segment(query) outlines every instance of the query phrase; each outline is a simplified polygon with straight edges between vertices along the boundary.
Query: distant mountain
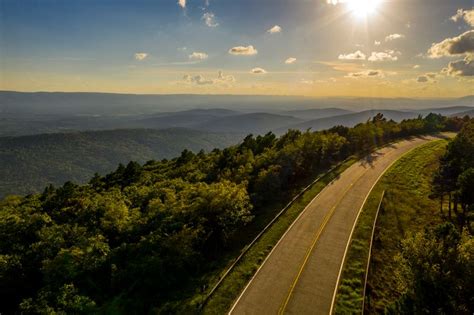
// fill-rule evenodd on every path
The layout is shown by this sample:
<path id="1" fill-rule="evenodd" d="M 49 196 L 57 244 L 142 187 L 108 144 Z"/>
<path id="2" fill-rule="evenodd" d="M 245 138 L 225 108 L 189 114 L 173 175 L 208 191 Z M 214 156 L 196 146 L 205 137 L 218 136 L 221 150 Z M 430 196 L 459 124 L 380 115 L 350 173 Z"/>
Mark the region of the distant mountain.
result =
<path id="1" fill-rule="evenodd" d="M 224 117 L 208 121 L 204 123 L 193 126 L 200 130 L 205 130 L 215 132 L 240 132 L 244 131 L 246 133 L 261 134 L 280 129 L 284 129 L 288 126 L 298 123 L 303 122 L 304 120 L 290 116 L 279 115 L 266 113 L 253 113 L 249 114 L 246 114 Z"/>
<path id="2" fill-rule="evenodd" d="M 296 110 L 286 111 L 282 111 L 281 114 L 286 115 L 292 116 L 298 118 L 306 120 L 324 118 L 352 113 L 354 112 L 345 109 L 337 108 L 314 108 L 316 109 Z"/>
<path id="3" fill-rule="evenodd" d="M 466 115 L 471 117 L 472 119 L 474 116 L 474 107 L 473 109 L 461 112 L 458 112 L 450 115 L 453 116 L 462 117 L 466 116 Z"/>
<path id="4" fill-rule="evenodd" d="M 330 128 L 334 126 L 340 125 L 350 127 L 355 126 L 356 124 L 364 122 L 373 117 L 378 113 L 382 113 L 386 119 L 392 119 L 395 121 L 400 121 L 404 119 L 414 118 L 418 116 L 418 113 L 410 112 L 406 112 L 390 110 L 368 110 L 361 112 L 343 115 L 312 120 L 290 126 L 291 129 L 305 130 L 310 129 L 316 131 Z M 283 132 L 287 130 L 281 130 L 278 132 Z"/>
<path id="5" fill-rule="evenodd" d="M 99 93 L 86 93 L 42 92 L 28 93 L 9 91 L 0 91 L 0 115 L 7 116 L 16 115 L 44 115 L 67 116 L 75 115 L 106 116 L 120 116 L 150 114 L 162 112 L 189 110 L 190 109 L 221 108 L 247 112 L 265 112 L 284 111 L 321 108 L 340 108 L 352 111 L 358 111 L 372 109 L 416 109 L 455 106 L 474 106 L 474 96 L 468 96 L 460 98 L 444 99 L 373 98 L 316 98 L 296 96 L 230 95 L 150 95 Z"/>
<path id="6" fill-rule="evenodd" d="M 208 121 L 241 114 L 240 112 L 224 109 L 195 109 L 193 110 L 189 110 L 177 112 L 169 112 L 151 115 L 144 118 L 132 120 L 130 123 L 133 127 L 162 129 L 163 128 L 177 127 L 192 128 Z"/>
<path id="7" fill-rule="evenodd" d="M 423 115 L 428 115 L 429 113 L 433 113 L 440 114 L 445 116 L 449 116 L 451 115 L 460 113 L 465 112 L 470 110 L 474 110 L 474 106 L 453 106 L 451 107 L 435 108 L 431 108 L 418 110 L 414 110 L 414 111 Z"/>
<path id="8" fill-rule="evenodd" d="M 178 156 L 185 148 L 196 152 L 202 149 L 209 151 L 217 147 L 222 148 L 237 143 L 244 136 L 239 134 L 218 134 L 209 132 L 181 129 L 153 130 L 140 129 L 142 130 L 118 130 L 87 132 L 48 134 L 29 136 L 0 138 L 0 198 L 7 194 L 24 194 L 38 191 L 49 183 L 58 185 L 70 180 L 76 182 L 82 182 L 90 178 L 95 172 L 102 173 L 110 172 L 117 167 L 118 163 L 127 163 L 131 160 L 142 162 L 153 159 L 157 160 Z"/>

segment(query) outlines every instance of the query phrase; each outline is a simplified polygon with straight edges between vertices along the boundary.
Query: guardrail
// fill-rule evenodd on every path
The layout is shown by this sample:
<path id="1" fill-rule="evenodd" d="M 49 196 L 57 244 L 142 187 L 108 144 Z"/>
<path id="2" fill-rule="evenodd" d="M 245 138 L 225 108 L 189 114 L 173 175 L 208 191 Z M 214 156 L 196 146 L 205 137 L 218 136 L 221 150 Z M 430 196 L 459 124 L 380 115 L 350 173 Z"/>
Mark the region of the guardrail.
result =
<path id="1" fill-rule="evenodd" d="M 226 277 L 234 268 L 238 264 L 242 258 L 250 249 L 261 237 L 294 203 L 298 199 L 314 185 L 318 182 L 324 177 L 354 157 L 350 157 L 337 164 L 319 176 L 304 188 L 277 214 L 259 233 L 249 244 L 244 247 L 240 254 L 229 267 L 219 279 L 218 281 L 207 295 L 200 306 L 201 310 L 206 304 L 210 298 L 219 287 Z"/>
<path id="2" fill-rule="evenodd" d="M 210 298 L 215 292 L 219 287 L 226 277 L 234 268 L 238 264 L 242 258 L 250 249 L 261 237 L 291 205 L 315 184 L 322 178 L 330 173 L 337 168 L 345 163 L 355 156 L 350 156 L 341 162 L 337 164 L 324 173 L 319 176 L 302 190 L 280 211 L 264 228 L 249 244 L 245 246 L 241 253 L 219 279 L 218 281 L 211 290 L 206 296 L 200 306 L 200 310 L 204 307 Z M 397 139 L 387 143 L 383 145 L 374 147 L 370 151 L 370 153 L 393 144 L 401 140 L 402 139 Z M 415 136 L 410 136 L 405 139 L 410 139 L 410 138 L 423 136 L 425 135 L 419 135 Z M 364 285 L 364 302 L 365 300 L 365 283 Z M 372 247 L 372 240 L 370 245 Z M 378 214 L 378 208 L 377 213 Z"/>
<path id="3" fill-rule="evenodd" d="M 382 193 L 381 199 L 380 199 L 374 221 L 372 229 L 371 239 L 369 247 L 369 251 L 368 256 L 366 269 L 364 283 L 363 293 L 362 310 L 362 314 L 366 313 L 365 312 L 365 308 L 366 292 L 369 269 L 372 251 L 373 242 L 375 234 L 375 230 L 378 217 L 382 204 L 385 194 L 385 189 Z"/>

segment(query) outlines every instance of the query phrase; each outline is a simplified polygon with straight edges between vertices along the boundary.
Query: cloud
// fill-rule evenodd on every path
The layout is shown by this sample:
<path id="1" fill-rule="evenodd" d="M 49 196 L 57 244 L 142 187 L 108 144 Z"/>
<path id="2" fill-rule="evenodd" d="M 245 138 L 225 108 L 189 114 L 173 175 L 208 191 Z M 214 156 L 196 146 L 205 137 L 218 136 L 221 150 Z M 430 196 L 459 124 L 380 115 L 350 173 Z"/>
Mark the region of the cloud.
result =
<path id="1" fill-rule="evenodd" d="M 372 52 L 370 58 L 369 56 L 368 61 L 375 62 L 392 61 L 396 61 L 399 59 L 398 58 L 397 54 L 401 54 L 398 52 L 396 52 L 392 50 L 387 50 L 383 52 Z"/>
<path id="2" fill-rule="evenodd" d="M 449 63 L 447 68 L 443 69 L 443 73 L 444 73 L 448 74 L 446 75 L 463 77 L 468 76 L 474 76 L 474 59 L 467 57 L 463 60 L 459 60 L 455 61 Z"/>
<path id="3" fill-rule="evenodd" d="M 340 54 L 338 58 L 340 60 L 364 60 L 366 59 L 366 55 L 359 50 L 353 53 L 345 54 Z"/>
<path id="4" fill-rule="evenodd" d="M 210 12 L 205 12 L 207 13 L 204 13 L 201 19 L 204 20 L 205 24 L 209 27 L 217 27 L 219 24 L 215 21 L 215 17 L 214 13 Z"/>
<path id="5" fill-rule="evenodd" d="M 421 75 L 416 78 L 416 82 L 419 83 L 435 83 L 438 81 L 434 80 L 438 77 L 438 74 L 436 73 L 431 72 L 423 75 Z"/>
<path id="6" fill-rule="evenodd" d="M 352 78 L 379 78 L 384 77 L 384 73 L 380 70 L 365 70 L 367 71 L 354 72 L 350 73 L 345 77 Z"/>
<path id="7" fill-rule="evenodd" d="M 231 75 L 223 75 L 225 74 L 221 71 L 219 71 L 218 74 L 217 82 L 235 82 L 235 78 Z"/>
<path id="8" fill-rule="evenodd" d="M 229 50 L 228 52 L 233 55 L 246 55 L 244 56 L 256 55 L 258 52 L 258 50 L 256 49 L 251 45 L 247 46 L 237 46 L 230 49 Z"/>
<path id="9" fill-rule="evenodd" d="M 313 85 L 315 82 L 313 80 L 309 80 L 303 79 L 299 82 L 301 82 L 301 84 L 308 85 Z"/>
<path id="10" fill-rule="evenodd" d="M 420 65 L 415 65 L 414 64 L 413 69 L 417 69 L 420 68 Z"/>
<path id="11" fill-rule="evenodd" d="M 189 83 L 193 83 L 197 85 L 210 85 L 214 84 L 214 81 L 210 79 L 207 79 L 201 75 L 192 76 L 190 75 L 185 75 L 183 78 L 184 81 Z"/>
<path id="12" fill-rule="evenodd" d="M 279 33 L 283 30 L 282 29 L 280 26 L 276 25 L 274 26 L 268 30 L 266 31 L 271 34 Z"/>
<path id="13" fill-rule="evenodd" d="M 134 54 L 134 58 L 139 61 L 142 61 L 148 57 L 148 53 L 140 52 Z"/>
<path id="14" fill-rule="evenodd" d="M 189 59 L 192 60 L 204 60 L 208 58 L 208 55 L 206 53 L 200 52 L 193 52 L 193 53 L 189 55 Z"/>
<path id="15" fill-rule="evenodd" d="M 179 6 L 183 7 L 181 8 L 186 8 L 186 0 L 178 0 L 178 2 L 177 2 Z"/>
<path id="16" fill-rule="evenodd" d="M 433 43 L 431 47 L 428 51 L 429 58 L 440 58 L 446 56 L 452 56 L 466 54 L 474 54 L 474 30 L 470 30 L 456 37 L 446 39 L 439 43 Z"/>
<path id="17" fill-rule="evenodd" d="M 330 4 L 336 5 L 339 4 L 348 2 L 348 0 L 327 0 L 327 3 Z"/>
<path id="18" fill-rule="evenodd" d="M 405 38 L 405 35 L 396 33 L 395 34 L 391 34 L 387 36 L 386 35 L 385 41 L 387 42 Z"/>
<path id="19" fill-rule="evenodd" d="M 184 75 L 183 80 L 185 83 L 198 85 L 202 86 L 211 85 L 227 85 L 236 81 L 234 77 L 231 75 L 226 75 L 221 71 L 219 71 L 216 79 L 208 79 L 201 75 L 190 75 L 188 74 Z"/>
<path id="20" fill-rule="evenodd" d="M 256 67 L 255 69 L 254 67 L 251 71 L 252 74 L 265 74 L 268 72 L 262 68 Z"/>
<path id="21" fill-rule="evenodd" d="M 457 22 L 460 20 L 464 20 L 467 24 L 473 27 L 474 27 L 474 9 L 470 10 L 468 10 L 458 9 L 456 15 L 452 16 L 451 19 L 452 21 Z"/>
<path id="22" fill-rule="evenodd" d="M 379 41 L 374 41 L 374 45 L 376 46 L 380 46 L 381 44 L 381 42 Z"/>
<path id="23" fill-rule="evenodd" d="M 429 78 L 427 76 L 423 75 L 419 76 L 418 76 L 416 80 L 419 83 L 425 83 L 429 82 Z"/>
<path id="24" fill-rule="evenodd" d="M 295 63 L 297 59 L 293 57 L 289 57 L 289 58 L 285 60 L 285 64 L 291 64 Z"/>

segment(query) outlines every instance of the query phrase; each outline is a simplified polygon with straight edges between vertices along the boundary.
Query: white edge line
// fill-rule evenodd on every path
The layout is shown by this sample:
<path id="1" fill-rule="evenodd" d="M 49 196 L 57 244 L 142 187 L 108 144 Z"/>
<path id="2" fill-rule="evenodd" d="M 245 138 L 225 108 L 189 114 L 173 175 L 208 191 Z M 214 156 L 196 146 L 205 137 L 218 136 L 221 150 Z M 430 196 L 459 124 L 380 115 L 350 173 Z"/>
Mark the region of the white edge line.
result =
<path id="1" fill-rule="evenodd" d="M 354 222 L 350 235 L 348 240 L 340 267 L 337 279 L 335 288 L 333 294 L 330 311 L 329 314 L 333 314 L 334 310 L 334 305 L 340 279 L 345 262 L 349 246 L 352 240 L 352 236 L 358 221 L 360 215 L 366 202 L 372 191 L 383 175 L 398 161 L 404 156 L 412 151 L 421 145 L 428 143 L 436 139 L 431 138 L 430 140 L 425 143 L 421 143 L 404 153 L 390 164 L 380 175 L 375 182 L 366 196 Z"/>
<path id="2" fill-rule="evenodd" d="M 267 255 L 265 259 L 259 267 L 252 277 L 233 304 L 232 308 L 229 310 L 228 314 L 230 315 L 233 311 L 245 293 L 248 288 L 252 283 L 269 258 L 273 252 L 279 245 L 283 239 L 286 235 L 299 220 L 300 218 L 314 201 L 314 200 L 318 198 L 320 194 L 324 192 L 332 183 L 338 180 L 338 176 L 329 182 L 314 198 L 310 201 L 284 233 L 272 249 Z M 349 169 L 352 165 L 347 169 L 343 173 Z M 355 165 L 356 161 L 353 165 Z"/>

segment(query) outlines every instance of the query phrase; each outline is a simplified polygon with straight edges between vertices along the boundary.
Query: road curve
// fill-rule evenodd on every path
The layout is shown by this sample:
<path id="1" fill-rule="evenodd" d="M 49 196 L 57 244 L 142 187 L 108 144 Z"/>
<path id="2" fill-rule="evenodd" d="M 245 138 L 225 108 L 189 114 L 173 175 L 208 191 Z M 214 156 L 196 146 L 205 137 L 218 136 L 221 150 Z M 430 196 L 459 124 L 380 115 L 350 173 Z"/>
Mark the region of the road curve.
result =
<path id="1" fill-rule="evenodd" d="M 336 287 L 347 247 L 358 215 L 367 197 L 378 180 L 389 167 L 403 155 L 415 147 L 439 138 L 434 136 L 427 136 L 402 141 L 379 150 L 348 168 L 341 176 L 326 187 L 307 206 L 281 238 L 235 302 L 229 313 L 234 315 L 241 314 L 330 314 Z"/>

